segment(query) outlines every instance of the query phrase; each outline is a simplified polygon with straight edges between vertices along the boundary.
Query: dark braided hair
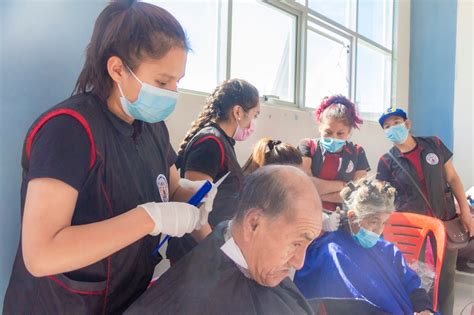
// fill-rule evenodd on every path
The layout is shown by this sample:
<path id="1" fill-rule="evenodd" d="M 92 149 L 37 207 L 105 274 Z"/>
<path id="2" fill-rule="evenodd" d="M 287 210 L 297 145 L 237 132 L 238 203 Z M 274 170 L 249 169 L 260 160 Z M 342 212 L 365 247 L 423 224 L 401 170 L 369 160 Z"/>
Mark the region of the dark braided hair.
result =
<path id="1" fill-rule="evenodd" d="M 208 126 L 212 123 L 217 123 L 223 121 L 227 121 L 230 117 L 231 110 L 235 105 L 239 105 L 247 112 L 258 105 L 259 101 L 259 94 L 256 88 L 245 80 L 237 79 L 231 79 L 224 82 L 213 91 L 208 98 L 206 103 L 198 117 L 192 124 L 184 139 L 181 144 L 178 152 L 178 156 L 180 160 L 183 158 L 184 152 L 189 141 L 202 129 Z"/>

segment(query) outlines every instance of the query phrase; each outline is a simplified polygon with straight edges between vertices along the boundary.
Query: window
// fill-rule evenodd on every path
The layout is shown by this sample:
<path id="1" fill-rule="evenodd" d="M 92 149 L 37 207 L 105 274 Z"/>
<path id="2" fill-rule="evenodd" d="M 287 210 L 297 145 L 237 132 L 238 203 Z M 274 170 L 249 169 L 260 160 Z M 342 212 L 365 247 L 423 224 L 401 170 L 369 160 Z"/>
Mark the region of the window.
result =
<path id="1" fill-rule="evenodd" d="M 306 84 L 306 89 L 305 106 L 311 108 L 317 107 L 325 96 L 337 94 L 349 95 L 350 74 L 349 70 L 350 60 L 350 42 L 346 39 L 340 37 L 333 33 L 321 31 L 313 28 L 308 30 L 307 41 Z"/>
<path id="2" fill-rule="evenodd" d="M 358 33 L 368 38 L 389 49 L 392 49 L 392 35 L 393 13 L 393 1 L 389 0 L 382 1 L 366 0 L 359 0 L 358 21 Z"/>
<path id="3" fill-rule="evenodd" d="M 370 119 L 376 119 L 385 109 L 389 107 L 390 102 L 391 82 L 391 55 L 386 55 L 378 51 L 362 41 L 358 45 L 358 51 L 357 76 L 356 80 L 357 84 L 356 100 L 359 110 L 364 117 Z"/>
<path id="4" fill-rule="evenodd" d="M 373 120 L 386 108 L 390 106 L 392 66 L 393 0 L 308 0 L 306 30 L 307 40 L 306 44 L 307 48 L 305 77 L 306 85 L 305 90 L 304 107 L 314 108 L 322 97 L 338 93 L 344 94 L 354 100 L 362 117 Z M 315 25 L 320 28 L 315 30 Z"/>
<path id="5" fill-rule="evenodd" d="M 295 103 L 295 49 L 296 17 L 271 6 L 253 1 L 234 1 L 232 16 L 232 41 L 231 64 L 231 77 L 248 80 L 258 88 L 261 95 L 272 95 L 284 101 Z"/>
<path id="6" fill-rule="evenodd" d="M 327 17 L 344 26 L 353 29 L 355 25 L 354 19 L 356 4 L 356 0 L 308 0 L 308 7 L 313 10 L 322 15 Z M 382 0 L 375 0 L 378 1 L 384 1 Z"/>
<path id="7" fill-rule="evenodd" d="M 150 2 L 167 10 L 176 17 L 183 27 L 189 39 L 192 51 L 188 55 L 186 73 L 185 77 L 179 82 L 179 88 L 201 91 L 210 93 L 217 86 L 219 82 L 225 80 L 225 49 L 222 53 L 222 46 L 225 45 L 225 37 L 227 26 L 226 15 L 221 13 L 226 11 L 227 1 L 212 0 L 198 1 L 155 0 Z M 195 18 L 198 14 L 199 19 Z"/>
<path id="8" fill-rule="evenodd" d="M 323 97 L 335 94 L 344 94 L 355 101 L 362 116 L 368 120 L 377 117 L 390 103 L 392 76 L 392 46 L 394 11 L 394 0 L 224 0 L 202 0 L 198 1 L 182 0 L 149 0 L 173 13 L 186 29 L 193 51 L 188 55 L 187 74 L 179 87 L 208 93 L 224 79 L 239 78 L 247 80 L 258 88 L 261 95 L 273 96 L 273 103 L 309 108 L 317 107 Z"/>

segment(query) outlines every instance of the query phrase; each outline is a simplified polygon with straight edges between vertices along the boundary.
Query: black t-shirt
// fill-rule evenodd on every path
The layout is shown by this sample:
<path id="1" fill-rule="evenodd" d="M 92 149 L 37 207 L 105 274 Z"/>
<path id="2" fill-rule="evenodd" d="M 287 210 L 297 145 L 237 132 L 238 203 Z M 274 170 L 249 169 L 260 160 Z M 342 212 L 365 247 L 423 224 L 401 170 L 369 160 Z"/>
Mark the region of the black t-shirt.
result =
<path id="1" fill-rule="evenodd" d="M 207 139 L 202 142 L 194 145 L 193 150 L 189 151 L 186 162 L 185 171 L 195 171 L 203 173 L 209 175 L 214 180 L 215 180 L 220 170 L 220 168 L 222 157 L 221 151 L 217 142 L 212 139 Z"/>
<path id="2" fill-rule="evenodd" d="M 52 119 L 40 130 L 35 138 L 35 144 L 32 148 L 30 160 L 28 176 L 27 181 L 37 178 L 53 178 L 61 181 L 80 191 L 89 170 L 90 150 L 90 142 L 85 130 L 81 124 L 73 117 L 66 115 L 62 115 Z"/>

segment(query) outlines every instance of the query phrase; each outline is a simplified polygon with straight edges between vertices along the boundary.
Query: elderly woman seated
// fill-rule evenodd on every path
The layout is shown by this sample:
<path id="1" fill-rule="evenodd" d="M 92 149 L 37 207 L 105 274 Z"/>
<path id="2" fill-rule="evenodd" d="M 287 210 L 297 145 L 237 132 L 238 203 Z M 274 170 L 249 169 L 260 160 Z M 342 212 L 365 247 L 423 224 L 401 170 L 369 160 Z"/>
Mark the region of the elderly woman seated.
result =
<path id="1" fill-rule="evenodd" d="M 356 185 L 350 184 L 340 193 L 349 208 L 347 218 L 336 232 L 328 233 L 311 244 L 307 252 L 304 267 L 296 273 L 294 282 L 308 300 L 316 313 L 323 310 L 328 314 L 413 314 L 419 312 L 426 315 L 431 313 L 432 304 L 426 291 L 422 289 L 420 277 L 408 266 L 401 253 L 394 245 L 380 238 L 385 224 L 394 208 L 395 189 L 376 180 L 363 179 Z"/>

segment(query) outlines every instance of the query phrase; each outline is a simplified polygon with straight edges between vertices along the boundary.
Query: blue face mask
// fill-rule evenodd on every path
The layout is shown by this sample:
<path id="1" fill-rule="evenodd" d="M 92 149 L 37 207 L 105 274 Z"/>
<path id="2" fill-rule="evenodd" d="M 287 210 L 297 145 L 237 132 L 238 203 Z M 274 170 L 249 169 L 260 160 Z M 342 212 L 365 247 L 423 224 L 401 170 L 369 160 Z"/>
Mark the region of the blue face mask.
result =
<path id="1" fill-rule="evenodd" d="M 373 232 L 367 230 L 362 227 L 361 226 L 359 230 L 360 231 L 355 234 L 352 235 L 355 240 L 361 247 L 366 248 L 370 248 L 376 245 L 376 244 L 380 237 L 381 236 Z"/>
<path id="2" fill-rule="evenodd" d="M 385 129 L 385 133 L 388 139 L 396 144 L 403 144 L 407 139 L 409 134 L 408 130 L 405 125 L 405 123 L 401 123 L 403 124 L 396 125 L 391 127 L 387 129 Z"/>
<path id="3" fill-rule="evenodd" d="M 320 139 L 320 143 L 323 149 L 324 149 L 329 152 L 334 153 L 339 151 L 346 143 L 346 142 L 347 141 L 334 138 L 324 138 L 324 137 Z"/>
<path id="4" fill-rule="evenodd" d="M 129 69 L 131 73 L 138 82 L 142 85 L 137 98 L 132 104 L 128 99 L 126 99 L 119 84 L 118 86 L 121 95 L 120 100 L 121 104 L 126 114 L 135 119 L 150 123 L 154 123 L 163 121 L 171 115 L 175 109 L 178 97 L 178 93 L 173 91 L 167 90 L 152 86 L 143 82 Z"/>

